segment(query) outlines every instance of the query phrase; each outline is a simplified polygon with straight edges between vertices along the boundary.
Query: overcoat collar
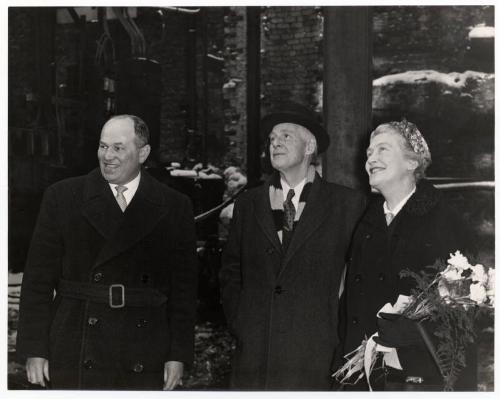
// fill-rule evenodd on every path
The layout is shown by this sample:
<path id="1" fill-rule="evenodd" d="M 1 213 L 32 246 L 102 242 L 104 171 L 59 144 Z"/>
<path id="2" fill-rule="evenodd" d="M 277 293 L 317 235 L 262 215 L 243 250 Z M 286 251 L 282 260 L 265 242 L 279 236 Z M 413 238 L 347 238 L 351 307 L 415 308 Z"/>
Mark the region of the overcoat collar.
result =
<path id="1" fill-rule="evenodd" d="M 417 188 L 415 192 L 397 215 L 392 223 L 398 223 L 399 225 L 400 220 L 406 220 L 408 215 L 410 218 L 423 216 L 428 213 L 437 205 L 443 195 L 429 182 L 424 179 L 417 184 Z M 372 227 L 380 229 L 386 229 L 386 224 L 383 209 L 384 198 L 380 195 L 375 195 L 369 206 L 363 219 L 365 224 L 371 225 Z M 397 230 L 401 230 L 398 225 Z"/>
<path id="2" fill-rule="evenodd" d="M 254 211 L 257 222 L 260 227 L 268 239 L 279 253 L 282 253 L 282 247 L 278 237 L 272 214 L 269 196 L 269 187 L 272 181 L 270 178 L 266 183 L 259 187 L 258 192 L 254 200 Z"/>
<path id="3" fill-rule="evenodd" d="M 82 210 L 83 215 L 89 222 L 106 240 L 97 258 L 94 267 L 101 264 L 123 252 L 138 242 L 151 231 L 167 212 L 170 208 L 168 202 L 162 194 L 157 182 L 144 170 L 141 171 L 141 179 L 137 190 L 125 213 L 121 211 L 109 187 L 108 183 L 102 176 L 99 169 L 95 169 L 88 175 L 85 183 L 84 196 Z"/>
<path id="4" fill-rule="evenodd" d="M 270 180 L 259 189 L 260 190 L 254 201 L 255 216 L 259 225 L 269 240 L 284 258 L 280 270 L 278 277 L 281 275 L 297 250 L 303 245 L 311 235 L 326 219 L 326 213 L 329 211 L 335 211 L 335 209 L 329 209 L 328 195 L 328 191 L 320 176 L 316 174 L 311 190 L 307 198 L 306 205 L 294 232 L 286 254 L 283 254 L 282 246 L 279 240 L 271 211 L 271 206 L 269 198 L 269 190 Z"/>

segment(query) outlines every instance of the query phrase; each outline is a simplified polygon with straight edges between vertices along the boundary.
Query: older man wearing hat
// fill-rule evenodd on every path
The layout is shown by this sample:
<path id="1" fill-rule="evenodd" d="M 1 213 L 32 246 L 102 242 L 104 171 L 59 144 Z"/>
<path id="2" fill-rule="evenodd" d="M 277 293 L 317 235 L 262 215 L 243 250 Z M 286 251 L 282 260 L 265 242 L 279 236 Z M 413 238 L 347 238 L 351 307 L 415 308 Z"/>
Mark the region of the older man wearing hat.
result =
<path id="1" fill-rule="evenodd" d="M 327 182 L 320 177 L 311 163 L 315 156 L 327 148 L 330 139 L 315 114 L 301 106 L 294 104 L 263 117 L 261 130 L 268 137 L 270 162 L 276 171 L 266 184 L 247 191 L 236 200 L 230 234 L 224 253 L 220 275 L 224 308 L 229 326 L 238 340 L 232 366 L 232 388 L 242 390 L 328 390 L 331 385 L 332 364 L 339 342 L 337 333 L 339 292 L 348 248 L 354 227 L 364 208 L 364 195 L 345 187 Z"/>

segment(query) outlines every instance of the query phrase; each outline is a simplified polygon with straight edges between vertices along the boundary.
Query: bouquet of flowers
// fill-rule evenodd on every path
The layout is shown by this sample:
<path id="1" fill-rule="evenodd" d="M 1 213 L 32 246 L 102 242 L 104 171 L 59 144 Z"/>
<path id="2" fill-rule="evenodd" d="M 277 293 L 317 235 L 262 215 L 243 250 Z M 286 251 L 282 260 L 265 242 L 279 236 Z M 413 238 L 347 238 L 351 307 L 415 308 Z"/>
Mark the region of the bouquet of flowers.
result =
<path id="1" fill-rule="evenodd" d="M 465 355 L 466 347 L 475 339 L 474 322 L 480 311 L 494 308 L 495 269 L 486 267 L 480 264 L 471 265 L 466 257 L 456 250 L 444 264 L 441 260 L 419 272 L 403 270 L 400 275 L 415 280 L 415 287 L 409 297 L 400 296 L 394 308 L 388 303 L 380 311 L 398 313 L 407 318 L 419 322 L 415 325 L 440 371 L 444 384 L 444 390 L 452 390 L 460 371 L 466 366 Z M 369 377 L 378 356 L 383 352 L 385 365 L 400 368 L 396 349 L 375 344 L 372 339 L 379 334 L 375 333 L 370 339 L 365 338 L 358 348 L 345 356 L 347 362 L 332 376 L 342 383 L 357 383 L 365 376 L 370 387 Z M 433 332 L 437 339 L 437 347 L 435 347 L 426 330 L 420 322 L 430 320 L 437 326 Z"/>

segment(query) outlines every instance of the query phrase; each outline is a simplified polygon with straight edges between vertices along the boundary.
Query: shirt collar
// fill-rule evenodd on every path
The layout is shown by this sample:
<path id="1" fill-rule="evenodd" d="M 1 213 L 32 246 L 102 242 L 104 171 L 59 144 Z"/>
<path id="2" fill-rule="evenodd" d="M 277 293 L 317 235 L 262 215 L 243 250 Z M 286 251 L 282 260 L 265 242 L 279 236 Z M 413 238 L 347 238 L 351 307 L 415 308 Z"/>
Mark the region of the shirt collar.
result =
<path id="1" fill-rule="evenodd" d="M 292 200 L 296 209 L 302 192 L 306 182 L 306 178 L 305 178 L 293 188 L 295 194 Z M 283 197 L 285 202 L 288 192 L 291 188 L 286 182 L 283 178 L 280 179 L 283 192 Z"/>
<path id="2" fill-rule="evenodd" d="M 140 181 L 141 175 L 140 171 L 137 176 L 132 180 L 126 184 L 122 184 L 121 186 L 123 186 L 127 188 L 127 189 L 124 193 L 124 195 L 127 201 L 127 205 L 131 200 L 135 194 L 138 188 Z M 116 196 L 116 187 L 119 185 L 117 184 L 108 183 L 114 195 Z"/>
<path id="3" fill-rule="evenodd" d="M 409 199 L 415 192 L 416 191 L 416 187 L 414 187 L 412 191 L 405 197 L 395 206 L 393 210 L 389 209 L 388 204 L 387 206 L 387 201 L 384 201 L 383 206 L 384 214 L 390 213 L 395 217 L 400 211 Z"/>

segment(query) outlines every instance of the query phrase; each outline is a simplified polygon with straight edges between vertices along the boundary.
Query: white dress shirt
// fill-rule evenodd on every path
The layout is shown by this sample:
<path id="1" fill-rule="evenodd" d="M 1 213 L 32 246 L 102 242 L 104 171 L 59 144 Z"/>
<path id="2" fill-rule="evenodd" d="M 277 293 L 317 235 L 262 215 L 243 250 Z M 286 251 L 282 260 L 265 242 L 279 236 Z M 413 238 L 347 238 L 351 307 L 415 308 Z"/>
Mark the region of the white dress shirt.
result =
<path id="1" fill-rule="evenodd" d="M 387 206 L 387 201 L 384 201 L 383 205 L 384 215 L 391 213 L 394 219 L 396 216 L 400 211 L 406 203 L 415 192 L 416 191 L 416 187 L 414 187 L 412 191 L 405 197 L 395 206 L 393 210 L 389 209 L 388 204 Z"/>
<path id="2" fill-rule="evenodd" d="M 127 188 L 123 193 L 124 196 L 126 201 L 127 205 L 128 206 L 132 200 L 138 188 L 140 180 L 141 175 L 140 171 L 139 174 L 133 180 L 126 184 L 122 184 L 121 186 L 123 186 Z M 112 191 L 114 198 L 117 194 L 116 187 L 119 185 L 117 184 L 108 183 Z"/>
<path id="3" fill-rule="evenodd" d="M 298 208 L 298 206 L 301 194 L 305 185 L 306 179 L 305 177 L 302 181 L 293 188 L 295 194 L 293 198 L 291 199 L 296 211 Z M 282 178 L 281 180 L 281 184 L 283 192 L 283 202 L 285 202 L 287 197 L 288 192 L 291 188 Z"/>

